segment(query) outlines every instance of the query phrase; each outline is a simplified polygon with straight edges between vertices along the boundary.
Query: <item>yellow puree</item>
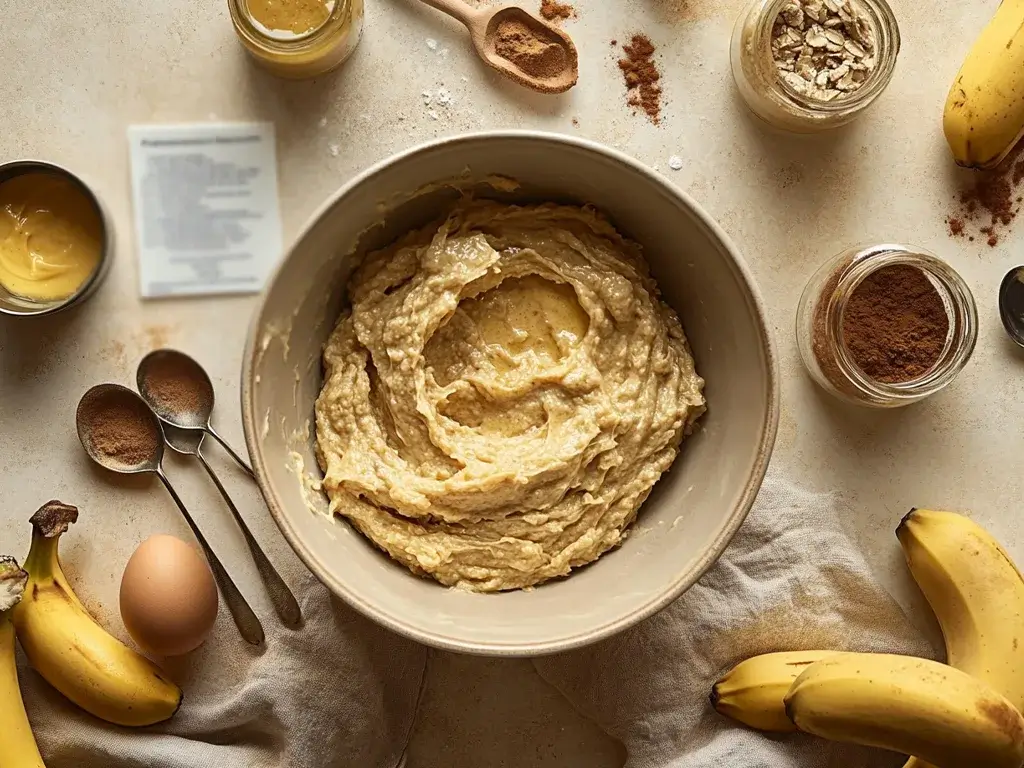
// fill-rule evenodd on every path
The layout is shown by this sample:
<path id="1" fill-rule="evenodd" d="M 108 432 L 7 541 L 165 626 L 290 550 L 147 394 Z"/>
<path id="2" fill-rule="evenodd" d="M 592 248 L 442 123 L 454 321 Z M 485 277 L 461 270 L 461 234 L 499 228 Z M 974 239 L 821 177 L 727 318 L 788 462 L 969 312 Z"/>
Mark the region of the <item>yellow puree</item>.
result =
<path id="1" fill-rule="evenodd" d="M 102 249 L 102 226 L 98 212 L 85 194 L 71 181 L 55 175 L 38 173 L 19 176 L 0 184 L 0 284 L 11 293 L 30 300 L 47 301 L 63 299 L 73 294 L 91 275 L 99 263 Z"/>
<path id="2" fill-rule="evenodd" d="M 247 7 L 251 17 L 269 30 L 286 31 L 299 35 L 310 32 L 322 26 L 330 16 L 330 8 L 325 0 L 247 0 Z"/>

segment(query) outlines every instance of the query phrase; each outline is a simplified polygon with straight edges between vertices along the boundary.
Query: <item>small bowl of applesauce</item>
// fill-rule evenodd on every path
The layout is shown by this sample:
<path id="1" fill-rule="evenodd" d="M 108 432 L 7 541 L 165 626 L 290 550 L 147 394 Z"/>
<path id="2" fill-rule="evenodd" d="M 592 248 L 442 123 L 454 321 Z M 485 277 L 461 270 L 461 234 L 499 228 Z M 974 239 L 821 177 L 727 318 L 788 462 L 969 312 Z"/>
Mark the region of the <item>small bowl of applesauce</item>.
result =
<path id="1" fill-rule="evenodd" d="M 111 229 L 99 199 L 86 183 L 67 169 L 46 161 L 21 160 L 0 164 L 0 315 L 35 316 L 51 314 L 82 302 L 94 293 L 107 273 L 113 254 Z"/>

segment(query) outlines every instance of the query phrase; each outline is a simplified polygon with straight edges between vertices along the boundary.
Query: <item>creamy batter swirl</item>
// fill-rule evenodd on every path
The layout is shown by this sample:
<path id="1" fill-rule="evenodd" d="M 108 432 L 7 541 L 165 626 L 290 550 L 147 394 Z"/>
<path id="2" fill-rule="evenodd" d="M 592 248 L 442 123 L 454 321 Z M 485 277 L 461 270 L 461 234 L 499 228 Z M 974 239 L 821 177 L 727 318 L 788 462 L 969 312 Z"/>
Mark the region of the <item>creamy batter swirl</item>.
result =
<path id="1" fill-rule="evenodd" d="M 325 384 L 316 404 L 318 454 L 333 512 L 348 519 L 383 551 L 416 572 L 445 584 L 479 592 L 530 587 L 594 560 L 621 542 L 651 489 L 676 458 L 681 440 L 705 408 L 702 387 L 678 317 L 661 299 L 637 245 L 621 236 L 607 220 L 590 208 L 552 205 L 516 207 L 487 200 L 460 203 L 443 223 L 415 231 L 388 248 L 370 255 L 348 284 L 352 308 L 343 313 L 324 351 Z"/>

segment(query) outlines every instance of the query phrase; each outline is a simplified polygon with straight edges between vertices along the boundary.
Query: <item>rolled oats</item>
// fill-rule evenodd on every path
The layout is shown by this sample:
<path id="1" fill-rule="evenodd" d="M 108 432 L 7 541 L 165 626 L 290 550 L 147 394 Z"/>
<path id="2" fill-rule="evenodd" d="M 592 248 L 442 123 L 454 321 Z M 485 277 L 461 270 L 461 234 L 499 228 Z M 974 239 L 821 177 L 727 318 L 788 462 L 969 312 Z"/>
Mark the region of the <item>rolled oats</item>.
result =
<path id="1" fill-rule="evenodd" d="M 822 101 L 831 101 L 845 96 L 859 89 L 876 67 L 877 62 L 873 32 L 869 21 L 853 0 L 790 0 L 781 9 L 773 27 L 771 46 L 773 58 L 780 77 L 792 90 L 804 97 Z"/>

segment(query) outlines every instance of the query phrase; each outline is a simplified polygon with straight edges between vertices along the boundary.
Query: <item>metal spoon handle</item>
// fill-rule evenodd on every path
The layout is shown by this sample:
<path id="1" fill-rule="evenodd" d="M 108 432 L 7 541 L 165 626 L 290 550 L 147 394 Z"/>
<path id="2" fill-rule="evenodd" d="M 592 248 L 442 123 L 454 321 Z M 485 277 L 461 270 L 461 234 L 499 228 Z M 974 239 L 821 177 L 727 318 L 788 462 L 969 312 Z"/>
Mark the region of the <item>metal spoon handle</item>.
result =
<path id="1" fill-rule="evenodd" d="M 284 624 L 291 628 L 298 627 L 302 620 L 301 610 L 295 597 L 281 576 L 269 560 L 256 540 L 218 477 L 201 452 L 197 450 L 196 455 L 202 465 L 219 491 L 244 536 L 257 568 L 259 574 L 270 597 L 276 612 Z"/>
<path id="2" fill-rule="evenodd" d="M 245 641 L 253 645 L 260 645 L 264 642 L 265 636 L 261 623 L 208 543 L 161 468 L 157 468 L 156 473 L 175 502 L 202 548 L 207 558 L 214 576 L 236 625 Z"/>
<path id="3" fill-rule="evenodd" d="M 245 470 L 251 477 L 255 478 L 254 472 L 247 462 L 238 455 L 231 447 L 214 429 L 211 425 L 207 424 L 205 431 L 215 439 L 243 470 Z"/>

